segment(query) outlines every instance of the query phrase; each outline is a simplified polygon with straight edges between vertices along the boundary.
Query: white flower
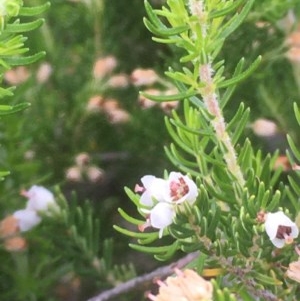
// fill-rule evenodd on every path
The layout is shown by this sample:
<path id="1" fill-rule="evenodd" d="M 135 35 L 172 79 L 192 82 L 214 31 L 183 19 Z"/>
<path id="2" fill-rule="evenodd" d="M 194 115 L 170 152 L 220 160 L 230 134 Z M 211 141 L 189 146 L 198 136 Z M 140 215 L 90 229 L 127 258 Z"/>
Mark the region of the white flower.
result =
<path id="1" fill-rule="evenodd" d="M 23 209 L 21 210 L 15 211 L 13 214 L 14 218 L 16 218 L 17 219 L 19 228 L 22 233 L 31 229 L 37 225 L 41 222 L 41 218 L 37 213 L 36 211 L 28 209 Z"/>
<path id="2" fill-rule="evenodd" d="M 190 204 L 194 203 L 198 195 L 198 192 L 196 184 L 187 176 L 185 176 L 178 172 L 171 172 L 170 174 L 167 182 L 166 201 L 172 203 L 179 204 L 185 201 L 189 202 Z"/>
<path id="3" fill-rule="evenodd" d="M 294 238 L 298 238 L 299 230 L 295 223 L 281 211 L 274 213 L 267 213 L 265 221 L 265 230 L 271 241 L 277 248 L 282 248 L 286 244 L 291 244 Z"/>
<path id="4" fill-rule="evenodd" d="M 34 185 L 27 191 L 23 191 L 23 195 L 28 198 L 26 209 L 35 211 L 39 212 L 43 211 L 47 211 L 49 209 L 49 205 L 56 205 L 53 194 L 47 189 L 41 186 L 38 186 Z"/>
<path id="5" fill-rule="evenodd" d="M 154 206 L 153 208 L 150 212 L 149 219 L 151 226 L 155 228 L 160 229 L 159 232 L 159 237 L 162 237 L 163 232 L 166 227 L 172 224 L 173 220 L 175 216 L 175 209 L 172 205 L 165 202 L 161 202 Z"/>
<path id="6" fill-rule="evenodd" d="M 141 211 L 146 214 L 147 218 L 146 223 L 139 227 L 142 231 L 149 226 L 159 229 L 159 237 L 162 237 L 163 231 L 167 226 L 171 225 L 176 214 L 176 206 L 177 206 L 186 201 L 192 205 L 196 200 L 198 193 L 196 184 L 188 177 L 176 172 L 171 172 L 167 180 L 161 179 L 151 175 L 144 176 L 141 180 L 143 186 L 136 185 L 135 192 L 142 192 L 140 200 L 141 205 L 151 208 L 149 209 L 142 208 Z"/>
<path id="7" fill-rule="evenodd" d="M 135 192 L 142 192 L 141 198 L 140 199 L 140 203 L 145 206 L 150 207 L 154 206 L 154 200 L 159 201 L 163 201 L 163 197 L 162 193 L 165 188 L 166 190 L 166 184 L 167 186 L 166 180 L 161 179 L 151 175 L 146 175 L 141 178 L 141 183 L 142 181 L 143 186 L 136 185 L 135 190 Z"/>

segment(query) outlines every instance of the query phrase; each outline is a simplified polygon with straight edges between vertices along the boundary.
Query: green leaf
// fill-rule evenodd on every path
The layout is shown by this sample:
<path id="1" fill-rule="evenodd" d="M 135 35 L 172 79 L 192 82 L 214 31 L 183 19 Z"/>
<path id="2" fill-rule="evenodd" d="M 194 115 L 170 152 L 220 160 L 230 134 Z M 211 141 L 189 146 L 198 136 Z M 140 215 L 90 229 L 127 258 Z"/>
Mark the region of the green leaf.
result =
<path id="1" fill-rule="evenodd" d="M 150 20 L 157 28 L 161 28 L 164 29 L 165 27 L 165 26 L 160 20 L 157 16 L 153 9 L 152 8 L 148 1 L 145 0 L 144 3 L 145 9 L 148 16 Z"/>
<path id="2" fill-rule="evenodd" d="M 119 225 L 114 225 L 113 228 L 117 231 L 127 236 L 139 239 L 146 239 L 151 236 L 152 237 L 158 238 L 158 231 L 154 232 L 149 232 L 145 233 L 141 232 L 136 232 L 130 231 L 121 227 L 117 226 Z"/>
<path id="3" fill-rule="evenodd" d="M 195 91 L 186 91 L 184 92 L 172 95 L 152 95 L 144 92 L 140 92 L 140 94 L 146 98 L 154 101 L 163 102 L 169 101 L 180 100 L 187 98 L 188 98 L 197 94 Z"/>
<path id="4" fill-rule="evenodd" d="M 170 135 L 177 145 L 181 148 L 186 152 L 191 155 L 194 156 L 194 151 L 180 139 L 175 131 L 172 126 L 170 120 L 169 122 L 169 118 L 166 117 L 165 120 L 166 127 Z"/>
<path id="5" fill-rule="evenodd" d="M 283 284 L 282 281 L 279 280 L 273 277 L 269 276 L 265 274 L 257 273 L 254 274 L 255 279 L 259 280 L 258 281 L 263 283 L 264 284 L 275 286 L 278 286 Z"/>
<path id="6" fill-rule="evenodd" d="M 27 108 L 32 104 L 29 103 L 22 103 L 12 106 L 4 105 L 0 105 L 0 116 L 2 116 L 12 114 L 23 110 Z"/>
<path id="7" fill-rule="evenodd" d="M 25 65 L 31 64 L 39 60 L 45 56 L 46 54 L 47 53 L 43 51 L 38 53 L 37 53 L 31 56 L 21 57 L 9 57 L 5 58 L 5 62 L 12 66 L 16 66 Z"/>
<path id="8" fill-rule="evenodd" d="M 182 33 L 188 30 L 189 29 L 188 25 L 185 25 L 172 28 L 158 28 L 153 25 L 148 19 L 144 18 L 143 19 L 144 23 L 147 29 L 151 32 L 156 35 L 165 37 L 174 36 Z"/>
<path id="9" fill-rule="evenodd" d="M 292 136 L 287 135 L 287 137 L 288 143 L 294 156 L 295 156 L 298 161 L 300 161 L 300 151 L 299 151 L 297 146 L 295 144 L 292 138 L 290 137 Z"/>
<path id="10" fill-rule="evenodd" d="M 293 106 L 295 114 L 296 119 L 298 123 L 299 126 L 300 124 L 300 113 L 299 108 L 296 102 L 295 104 L 294 102 Z"/>
<path id="11" fill-rule="evenodd" d="M 240 13 L 235 15 L 234 17 L 230 19 L 227 24 L 224 25 L 224 30 L 221 31 L 218 38 L 225 39 L 234 31 L 239 27 L 247 16 L 251 9 L 253 4 L 254 4 L 255 0 L 245 0 L 246 4 L 245 5 Z"/>
<path id="12" fill-rule="evenodd" d="M 221 108 L 224 109 L 224 108 L 230 99 L 236 87 L 236 85 L 230 85 L 226 90 L 224 94 L 222 95 L 221 100 Z M 232 77 L 234 77 L 241 73 L 244 65 L 245 59 L 243 58 L 241 58 L 236 67 Z"/>
<path id="13" fill-rule="evenodd" d="M 124 188 L 125 192 L 129 198 L 133 201 L 134 204 L 138 207 L 140 203 L 140 196 L 132 191 L 130 188 L 126 187 Z"/>
<path id="14" fill-rule="evenodd" d="M 177 249 L 178 243 L 176 240 L 173 244 L 165 246 L 152 247 L 148 246 L 142 246 L 134 244 L 129 244 L 129 246 L 135 250 L 140 251 L 145 253 L 154 254 L 169 254 L 170 250 Z"/>
<path id="15" fill-rule="evenodd" d="M 233 77 L 232 78 L 219 83 L 217 86 L 220 88 L 228 87 L 229 86 L 234 85 L 245 79 L 253 73 L 258 67 L 261 61 L 261 56 L 258 56 L 257 58 L 251 65 L 248 69 L 241 73 Z"/>
<path id="16" fill-rule="evenodd" d="M 36 20 L 31 22 L 25 23 L 18 23 L 8 24 L 5 29 L 6 32 L 11 33 L 22 33 L 26 32 L 31 31 L 40 27 L 44 23 L 44 19 L 38 19 Z"/>
<path id="17" fill-rule="evenodd" d="M 237 7 L 241 5 L 241 3 L 245 0 L 239 0 L 237 1 L 233 1 L 233 3 L 228 5 L 227 7 L 219 10 L 214 10 L 211 12 L 210 13 L 208 17 L 210 19 L 219 18 L 227 15 L 233 11 L 237 9 Z"/>
<path id="18" fill-rule="evenodd" d="M 0 179 L 1 181 L 5 179 L 4 178 L 10 174 L 10 172 L 8 171 L 0 171 Z"/>
<path id="19" fill-rule="evenodd" d="M 123 209 L 119 208 L 118 207 L 118 211 L 123 218 L 130 223 L 136 225 L 140 225 L 144 223 L 146 221 L 136 219 L 127 214 Z"/>
<path id="20" fill-rule="evenodd" d="M 19 13 L 20 16 L 34 16 L 40 14 L 41 14 L 47 10 L 51 6 L 50 2 L 47 2 L 43 4 L 43 5 L 31 7 L 21 7 Z"/>

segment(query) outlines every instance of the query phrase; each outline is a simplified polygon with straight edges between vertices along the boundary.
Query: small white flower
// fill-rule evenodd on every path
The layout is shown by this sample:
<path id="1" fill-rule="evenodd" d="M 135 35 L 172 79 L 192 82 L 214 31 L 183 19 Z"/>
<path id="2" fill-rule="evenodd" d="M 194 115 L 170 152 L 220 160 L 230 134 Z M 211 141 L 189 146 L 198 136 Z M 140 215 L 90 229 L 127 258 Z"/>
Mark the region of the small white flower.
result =
<path id="1" fill-rule="evenodd" d="M 47 189 L 41 186 L 33 185 L 28 191 L 24 191 L 22 194 L 26 197 L 28 198 L 26 209 L 35 211 L 39 212 L 42 211 L 46 211 L 49 209 L 49 205 L 56 205 L 53 194 Z"/>
<path id="2" fill-rule="evenodd" d="M 28 209 L 24 209 L 13 212 L 13 216 L 18 220 L 18 225 L 21 232 L 23 232 L 27 231 L 31 229 L 37 225 L 41 222 L 41 218 L 37 213 L 36 211 Z"/>
<path id="3" fill-rule="evenodd" d="M 176 172 L 171 172 L 167 180 L 161 179 L 151 175 L 149 175 L 142 177 L 141 181 L 143 185 L 142 187 L 138 185 L 135 188 L 135 192 L 141 192 L 140 202 L 142 206 L 149 207 L 149 209 L 142 208 L 141 211 L 147 215 L 146 223 L 140 226 L 140 230 L 142 231 L 149 226 L 159 229 L 159 237 L 162 237 L 163 231 L 167 226 L 171 225 L 176 214 L 176 206 L 177 206 L 186 201 L 192 205 L 196 200 L 198 193 L 196 184 L 188 177 Z"/>
<path id="4" fill-rule="evenodd" d="M 166 189 L 167 182 L 164 180 L 151 175 L 146 175 L 141 178 L 141 183 L 142 181 L 143 186 L 136 185 L 135 190 L 135 192 L 142 192 L 141 198 L 140 199 L 140 203 L 145 206 L 150 207 L 154 206 L 154 200 L 159 201 L 163 201 L 163 197 L 162 193 L 164 189 Z"/>
<path id="5" fill-rule="evenodd" d="M 190 204 L 194 203 L 198 195 L 198 192 L 196 184 L 187 176 L 185 176 L 178 172 L 171 172 L 168 179 L 168 188 L 166 197 L 166 201 L 172 203 L 179 204 L 185 201 L 189 202 Z"/>
<path id="6" fill-rule="evenodd" d="M 271 241 L 277 248 L 282 248 L 286 244 L 291 244 L 295 238 L 297 238 L 299 233 L 299 229 L 295 223 L 281 211 L 274 213 L 267 213 L 265 220 L 265 230 Z"/>
<path id="7" fill-rule="evenodd" d="M 159 202 L 150 212 L 149 218 L 151 226 L 155 228 L 160 229 L 159 232 L 159 236 L 161 239 L 164 230 L 167 226 L 171 225 L 175 216 L 175 209 L 172 205 L 165 202 Z"/>

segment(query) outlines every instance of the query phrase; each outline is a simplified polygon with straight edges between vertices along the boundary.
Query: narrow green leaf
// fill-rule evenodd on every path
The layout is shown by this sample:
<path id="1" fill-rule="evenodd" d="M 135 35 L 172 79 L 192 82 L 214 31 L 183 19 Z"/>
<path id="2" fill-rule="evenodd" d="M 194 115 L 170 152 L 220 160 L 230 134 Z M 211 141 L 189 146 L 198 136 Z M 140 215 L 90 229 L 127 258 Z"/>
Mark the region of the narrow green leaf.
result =
<path id="1" fill-rule="evenodd" d="M 23 110 L 29 107 L 30 105 L 30 103 L 22 103 L 12 106 L 6 106 L 0 105 L 0 116 L 2 116 L 12 114 Z"/>
<path id="2" fill-rule="evenodd" d="M 177 161 L 182 163 L 184 166 L 196 169 L 198 166 L 198 164 L 196 162 L 192 161 L 190 161 L 181 156 L 174 145 L 175 144 L 171 144 L 170 146 L 170 150 L 172 154 L 177 160 Z"/>
<path id="3" fill-rule="evenodd" d="M 169 101 L 180 100 L 187 98 L 188 98 L 197 94 L 195 91 L 191 91 L 189 92 L 187 91 L 180 93 L 172 95 L 152 95 L 141 91 L 140 94 L 146 98 L 147 98 L 154 101 L 163 102 Z"/>
<path id="4" fill-rule="evenodd" d="M 118 207 L 118 211 L 123 218 L 130 223 L 136 225 L 143 225 L 141 224 L 145 223 L 145 221 L 136 219 L 127 214 L 123 209 L 119 208 Z"/>
<path id="5" fill-rule="evenodd" d="M 218 84 L 218 88 L 222 88 L 230 86 L 236 84 L 245 79 L 253 73 L 258 67 L 261 61 L 261 56 L 258 56 L 256 60 L 252 63 L 248 69 L 241 73 L 235 76 L 230 79 L 224 81 Z"/>
<path id="6" fill-rule="evenodd" d="M 5 58 L 5 62 L 12 66 L 26 65 L 31 64 L 39 60 L 45 56 L 46 54 L 47 53 L 43 51 L 38 53 L 37 53 L 31 56 L 21 57 L 17 57 Z"/>
<path id="7" fill-rule="evenodd" d="M 145 233 L 141 232 L 136 232 L 130 231 L 121 227 L 120 227 L 117 225 L 113 225 L 113 228 L 117 231 L 127 236 L 139 239 L 147 239 L 149 236 L 156 235 L 154 236 L 158 238 L 158 232 L 154 232 L 150 233 L 149 232 Z"/>
<path id="8" fill-rule="evenodd" d="M 182 42 L 180 41 L 182 40 L 178 37 L 174 37 L 162 38 L 152 37 L 152 40 L 158 43 L 167 44 L 174 44 Z"/>
<path id="9" fill-rule="evenodd" d="M 295 156 L 298 161 L 300 161 L 300 151 L 299 151 L 297 146 L 295 144 L 292 138 L 290 137 L 292 136 L 287 135 L 287 137 L 288 143 L 294 156 Z"/>
<path id="10" fill-rule="evenodd" d="M 173 72 L 168 71 L 164 73 L 167 75 L 165 76 L 167 76 L 174 80 L 179 81 L 192 87 L 196 86 L 195 85 L 195 80 L 188 75 L 185 74 L 181 72 L 177 72 L 171 71 Z M 192 94 L 195 95 L 196 95 L 196 93 Z"/>
<path id="11" fill-rule="evenodd" d="M 188 146 L 180 139 L 175 131 L 172 126 L 168 118 L 166 116 L 165 121 L 166 127 L 170 135 L 176 144 L 186 152 L 191 155 L 194 156 L 194 151 Z"/>
<path id="12" fill-rule="evenodd" d="M 174 36 L 182 33 L 188 30 L 189 29 L 188 25 L 185 25 L 172 28 L 158 28 L 153 25 L 148 19 L 144 18 L 143 19 L 144 23 L 147 29 L 152 33 L 158 36 L 168 37 L 170 36 Z"/>
<path id="13" fill-rule="evenodd" d="M 296 197 L 295 194 L 291 192 L 290 187 L 286 187 L 285 190 L 288 197 L 291 203 L 294 207 L 297 213 L 298 212 L 300 211 L 300 205 L 298 195 Z M 277 207 L 272 207 L 271 204 L 268 206 L 268 210 L 270 211 L 276 208 Z M 271 206 L 271 210 L 270 208 Z"/>
<path id="14" fill-rule="evenodd" d="M 240 13 L 235 15 L 228 23 L 223 26 L 225 27 L 224 29 L 219 35 L 220 38 L 225 39 L 234 31 L 240 26 L 250 11 L 253 4 L 254 4 L 255 0 L 247 0 L 245 5 Z"/>
<path id="15" fill-rule="evenodd" d="M 277 285 L 282 285 L 282 282 L 279 280 L 270 276 L 263 274 L 259 273 L 255 273 L 253 277 L 264 284 L 272 285 L 279 286 Z"/>
<path id="16" fill-rule="evenodd" d="M 156 254 L 161 254 L 166 253 L 174 248 L 174 245 L 177 246 L 177 242 L 176 242 L 172 244 L 171 245 L 155 247 L 146 246 L 142 246 L 134 244 L 129 244 L 129 246 L 135 250 L 140 251 L 145 253 Z"/>
<path id="17" fill-rule="evenodd" d="M 10 172 L 8 171 L 0 171 L 0 179 L 1 181 L 5 179 L 4 178 L 10 174 Z"/>
<path id="18" fill-rule="evenodd" d="M 145 0 L 144 3 L 145 9 L 148 16 L 151 22 L 158 28 L 165 28 L 165 26 L 160 20 L 157 16 L 156 14 L 147 0 Z"/>
<path id="19" fill-rule="evenodd" d="M 237 1 L 232 1 L 234 2 L 226 7 L 226 8 L 218 10 L 211 11 L 208 17 L 210 19 L 219 18 L 227 15 L 233 11 L 237 9 L 237 7 L 245 0 L 239 0 Z"/>
<path id="20" fill-rule="evenodd" d="M 299 183 L 299 178 L 298 181 L 296 181 L 290 176 L 288 176 L 288 179 L 291 186 L 296 194 L 296 195 L 300 196 L 300 187 L 298 183 Z"/>
<path id="21" fill-rule="evenodd" d="M 241 102 L 238 108 L 238 109 L 235 114 L 231 119 L 227 126 L 227 131 L 233 131 L 234 128 L 237 122 L 242 118 L 245 107 L 244 103 L 242 102 Z"/>
<path id="22" fill-rule="evenodd" d="M 295 104 L 294 102 L 293 106 L 296 119 L 299 125 L 300 125 L 300 113 L 299 108 L 296 102 Z"/>
<path id="23" fill-rule="evenodd" d="M 271 211 L 269 207 L 271 207 L 271 205 L 274 209 L 275 205 L 277 207 L 281 199 L 281 192 L 278 190 L 277 189 L 271 200 L 268 205 L 268 199 L 263 200 L 261 204 L 261 208 L 266 210 Z"/>
<path id="24" fill-rule="evenodd" d="M 235 128 L 235 130 L 232 136 L 232 141 L 233 145 L 237 145 L 236 144 L 240 138 L 248 122 L 250 113 L 250 108 L 247 108 L 243 113 L 243 114 L 238 122 L 238 123 Z"/>
<path id="25" fill-rule="evenodd" d="M 50 6 L 51 6 L 50 2 L 47 2 L 43 4 L 43 5 L 31 7 L 21 7 L 19 13 L 20 16 L 33 16 L 41 14 L 46 11 L 47 11 Z"/>
<path id="26" fill-rule="evenodd" d="M 221 108 L 223 109 L 226 105 L 230 99 L 236 87 L 236 85 L 232 85 L 228 87 L 227 88 L 224 94 L 222 95 L 221 100 Z M 233 74 L 233 78 L 234 77 L 241 73 L 244 65 L 245 59 L 243 58 L 241 58 L 237 65 Z"/>
<path id="27" fill-rule="evenodd" d="M 198 172 L 194 170 L 189 168 L 186 166 L 182 164 L 182 162 L 177 159 L 167 147 L 164 148 L 166 154 L 168 158 L 177 168 L 185 173 L 191 174 L 193 176 L 198 176 L 199 174 Z"/>
<path id="28" fill-rule="evenodd" d="M 31 22 L 25 23 L 18 23 L 8 24 L 5 29 L 6 32 L 11 33 L 22 33 L 26 32 L 31 31 L 40 27 L 44 23 L 44 19 L 38 19 L 36 20 Z"/>
<path id="29" fill-rule="evenodd" d="M 137 206 L 137 208 L 140 203 L 140 196 L 133 192 L 130 188 L 126 187 L 124 188 L 126 195 L 127 193 L 127 195 L 136 206 Z"/>

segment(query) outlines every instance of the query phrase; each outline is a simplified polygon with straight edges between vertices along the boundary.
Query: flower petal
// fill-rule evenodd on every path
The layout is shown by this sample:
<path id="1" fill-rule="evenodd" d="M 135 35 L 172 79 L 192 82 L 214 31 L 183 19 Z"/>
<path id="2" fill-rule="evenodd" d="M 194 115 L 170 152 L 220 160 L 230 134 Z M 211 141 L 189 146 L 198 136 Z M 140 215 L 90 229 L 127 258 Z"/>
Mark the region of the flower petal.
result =
<path id="1" fill-rule="evenodd" d="M 55 204 L 55 201 L 52 193 L 47 189 L 41 186 L 38 186 L 34 185 L 25 193 L 28 198 L 26 209 L 30 210 L 39 211 L 47 211 L 50 204 Z"/>
<path id="2" fill-rule="evenodd" d="M 31 210 L 27 209 L 22 209 L 24 210 L 19 210 L 14 212 L 13 215 L 18 221 L 18 225 L 21 232 L 23 232 L 27 231 L 31 229 L 37 225 L 41 222 L 41 216 L 40 218 L 36 212 L 36 211 Z"/>
<path id="3" fill-rule="evenodd" d="M 198 195 L 198 189 L 194 181 L 189 178 L 188 176 L 184 175 L 183 175 L 179 172 L 172 172 L 169 174 L 168 183 L 168 187 L 171 187 L 172 183 L 176 182 L 179 183 L 183 181 L 183 185 L 187 187 L 187 193 L 183 195 L 179 198 L 174 201 L 172 196 L 171 195 L 170 190 L 169 193 L 169 198 L 171 198 L 172 202 L 178 204 L 187 201 L 191 204 L 195 202 Z M 179 190 L 181 185 L 180 186 L 179 184 Z"/>
<path id="4" fill-rule="evenodd" d="M 152 227 L 160 229 L 162 229 L 172 224 L 175 213 L 174 209 L 170 204 L 162 202 L 160 202 L 151 210 L 150 215 L 150 220 Z"/>

